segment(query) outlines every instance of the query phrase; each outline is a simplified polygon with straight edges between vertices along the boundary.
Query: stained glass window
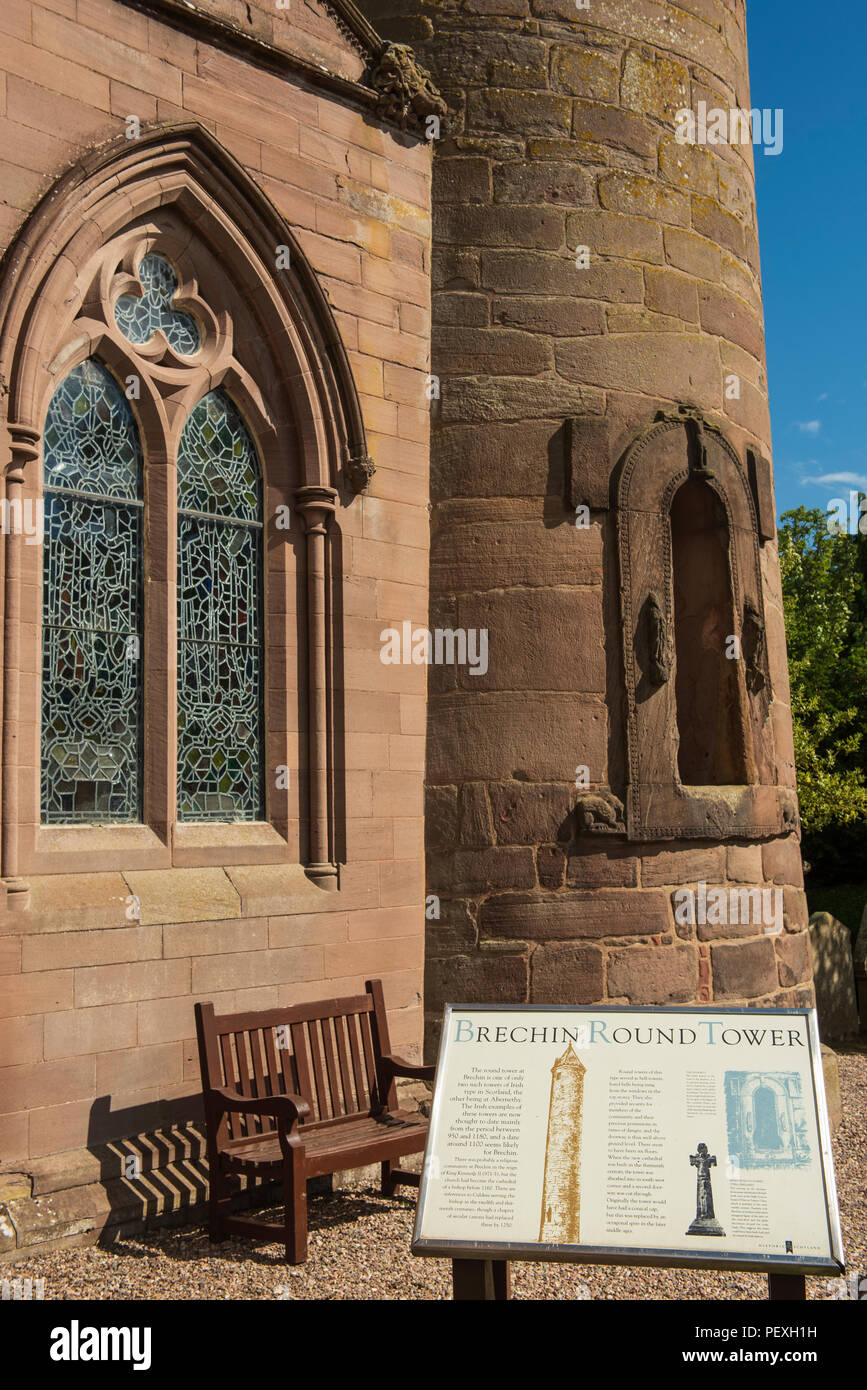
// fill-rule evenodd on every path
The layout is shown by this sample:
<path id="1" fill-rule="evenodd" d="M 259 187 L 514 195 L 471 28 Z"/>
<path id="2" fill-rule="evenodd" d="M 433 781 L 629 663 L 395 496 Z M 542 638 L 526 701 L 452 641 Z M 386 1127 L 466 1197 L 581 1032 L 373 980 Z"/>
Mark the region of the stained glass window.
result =
<path id="1" fill-rule="evenodd" d="M 126 397 L 106 369 L 91 359 L 72 370 L 59 385 L 48 408 L 44 440 L 45 533 L 43 594 L 42 773 L 41 800 L 43 822 L 139 821 L 141 813 L 140 764 L 141 720 L 141 563 L 142 455 L 136 423 Z"/>
<path id="2" fill-rule="evenodd" d="M 118 299 L 115 309 L 115 319 L 125 336 L 134 343 L 146 343 L 159 328 L 163 331 L 170 345 L 179 355 L 188 356 L 196 352 L 201 345 L 201 334 L 196 320 L 189 314 L 174 308 L 173 301 L 179 286 L 178 278 L 170 262 L 153 252 L 142 257 L 137 275 L 145 292 L 140 296 L 125 294 Z"/>
<path id="3" fill-rule="evenodd" d="M 178 558 L 179 632 L 178 675 L 178 815 L 183 820 L 256 820 L 262 818 L 262 739 L 261 556 L 262 534 L 261 477 L 255 446 L 237 409 L 223 392 L 215 389 L 195 406 L 182 432 L 178 457 Z"/>

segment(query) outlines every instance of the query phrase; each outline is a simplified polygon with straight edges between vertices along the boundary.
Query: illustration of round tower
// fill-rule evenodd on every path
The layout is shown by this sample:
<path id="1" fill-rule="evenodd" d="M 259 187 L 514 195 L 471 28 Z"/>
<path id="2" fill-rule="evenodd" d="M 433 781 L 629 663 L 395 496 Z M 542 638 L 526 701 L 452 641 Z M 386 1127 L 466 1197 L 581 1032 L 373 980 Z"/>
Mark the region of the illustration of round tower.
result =
<path id="1" fill-rule="evenodd" d="M 580 1177 L 583 1091 L 586 1069 L 570 1045 L 553 1066 L 546 1148 L 539 1242 L 575 1245 L 580 1244 Z"/>
<path id="2" fill-rule="evenodd" d="M 431 627 L 488 632 L 487 663 L 431 666 L 427 764 L 428 893 L 438 896 L 440 917 L 428 923 L 426 1013 L 434 1035 L 444 1001 L 812 1004 L 774 506 L 754 179 L 771 123 L 750 109 L 744 0 L 643 0 L 371 0 L 365 10 L 387 38 L 411 44 L 450 106 L 434 156 L 434 357 L 440 399 L 432 401 Z M 701 883 L 725 889 L 731 909 L 724 923 L 674 918 L 673 893 Z M 780 890 L 779 933 L 754 910 L 766 886 Z"/>

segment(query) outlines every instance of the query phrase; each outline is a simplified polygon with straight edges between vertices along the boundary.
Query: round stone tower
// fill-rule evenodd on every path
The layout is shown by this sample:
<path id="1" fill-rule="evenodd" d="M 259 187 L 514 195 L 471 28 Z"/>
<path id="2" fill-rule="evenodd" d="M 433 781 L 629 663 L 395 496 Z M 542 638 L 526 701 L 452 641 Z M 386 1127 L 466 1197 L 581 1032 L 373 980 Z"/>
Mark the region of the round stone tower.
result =
<path id="1" fill-rule="evenodd" d="M 432 481 L 431 627 L 467 633 L 467 658 L 430 666 L 427 803 L 428 893 L 436 896 L 428 940 L 426 1013 L 434 1033 L 443 1002 L 812 1003 L 774 510 L 753 167 L 783 131 L 750 109 L 744 0 L 370 0 L 365 9 L 387 38 L 411 45 L 450 105 L 434 158 L 434 373 Z"/>

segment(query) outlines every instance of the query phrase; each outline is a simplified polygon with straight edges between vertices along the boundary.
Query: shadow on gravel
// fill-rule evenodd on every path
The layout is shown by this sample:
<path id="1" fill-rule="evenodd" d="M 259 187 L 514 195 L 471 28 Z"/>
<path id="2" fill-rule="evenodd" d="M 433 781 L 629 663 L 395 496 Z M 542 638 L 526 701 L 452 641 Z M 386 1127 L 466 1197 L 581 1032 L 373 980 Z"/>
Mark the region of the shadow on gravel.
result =
<path id="1" fill-rule="evenodd" d="M 293 1268 L 285 1265 L 284 1247 L 280 1241 L 267 1245 L 253 1243 L 249 1237 L 232 1235 L 217 1244 L 211 1244 L 206 1227 L 188 1225 L 151 1231 L 131 1236 L 118 1235 L 105 1243 L 115 1254 L 134 1260 L 149 1259 L 156 1250 L 163 1256 L 181 1263 L 194 1262 L 200 1259 L 223 1260 L 234 1264 L 248 1262 L 276 1267 Z M 395 1209 L 414 1210 L 415 1196 L 381 1197 L 374 1188 L 364 1190 L 342 1190 L 308 1197 L 308 1225 L 310 1236 Z M 270 1205 L 256 1209 L 257 1218 L 265 1220 L 281 1220 L 282 1206 Z"/>

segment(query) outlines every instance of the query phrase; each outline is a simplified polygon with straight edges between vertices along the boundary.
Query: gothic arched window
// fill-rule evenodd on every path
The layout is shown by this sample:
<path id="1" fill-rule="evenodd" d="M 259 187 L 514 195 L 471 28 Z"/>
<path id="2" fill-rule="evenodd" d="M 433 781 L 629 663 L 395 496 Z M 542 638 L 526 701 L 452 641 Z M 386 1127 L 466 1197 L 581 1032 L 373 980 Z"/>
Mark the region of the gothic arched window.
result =
<path id="1" fill-rule="evenodd" d="M 73 369 L 57 387 L 47 412 L 44 448 L 45 554 L 43 584 L 42 737 L 42 819 L 45 824 L 96 821 L 138 821 L 141 814 L 141 684 L 142 452 L 137 428 L 128 400 L 110 373 L 92 358 Z"/>
<path id="2" fill-rule="evenodd" d="M 241 417 L 227 396 L 219 390 L 208 393 L 192 411 L 182 431 L 178 455 L 178 811 L 181 819 L 258 820 L 262 814 L 260 559 L 262 524 L 260 473 L 255 448 Z"/>
<path id="3" fill-rule="evenodd" d="M 110 372 L 92 357 L 70 371 L 54 393 L 46 419 L 44 465 L 47 546 L 44 571 L 42 818 L 44 824 L 141 820 L 143 455 L 130 402 Z M 264 817 L 262 686 L 262 473 L 253 440 L 240 412 L 221 388 L 210 391 L 195 404 L 182 426 L 177 451 L 177 819 L 197 821 L 257 821 Z M 152 252 L 143 256 L 137 270 L 142 293 L 120 295 L 113 317 L 127 340 L 146 347 L 159 331 L 178 358 L 194 356 L 202 342 L 196 318 L 174 305 L 180 282 L 168 259 Z"/>
<path id="4" fill-rule="evenodd" d="M 346 848 L 338 623 L 341 610 L 338 483 L 356 493 L 372 476 L 360 403 L 339 327 L 314 269 L 274 205 L 207 131 L 186 125 L 108 144 L 68 172 L 25 223 L 0 276 L 0 376 L 10 455 L 4 474 L 6 515 L 17 521 L 3 538 L 2 791 L 0 851 L 8 904 L 25 906 L 30 875 L 302 863 L 310 880 L 333 889 Z"/>

